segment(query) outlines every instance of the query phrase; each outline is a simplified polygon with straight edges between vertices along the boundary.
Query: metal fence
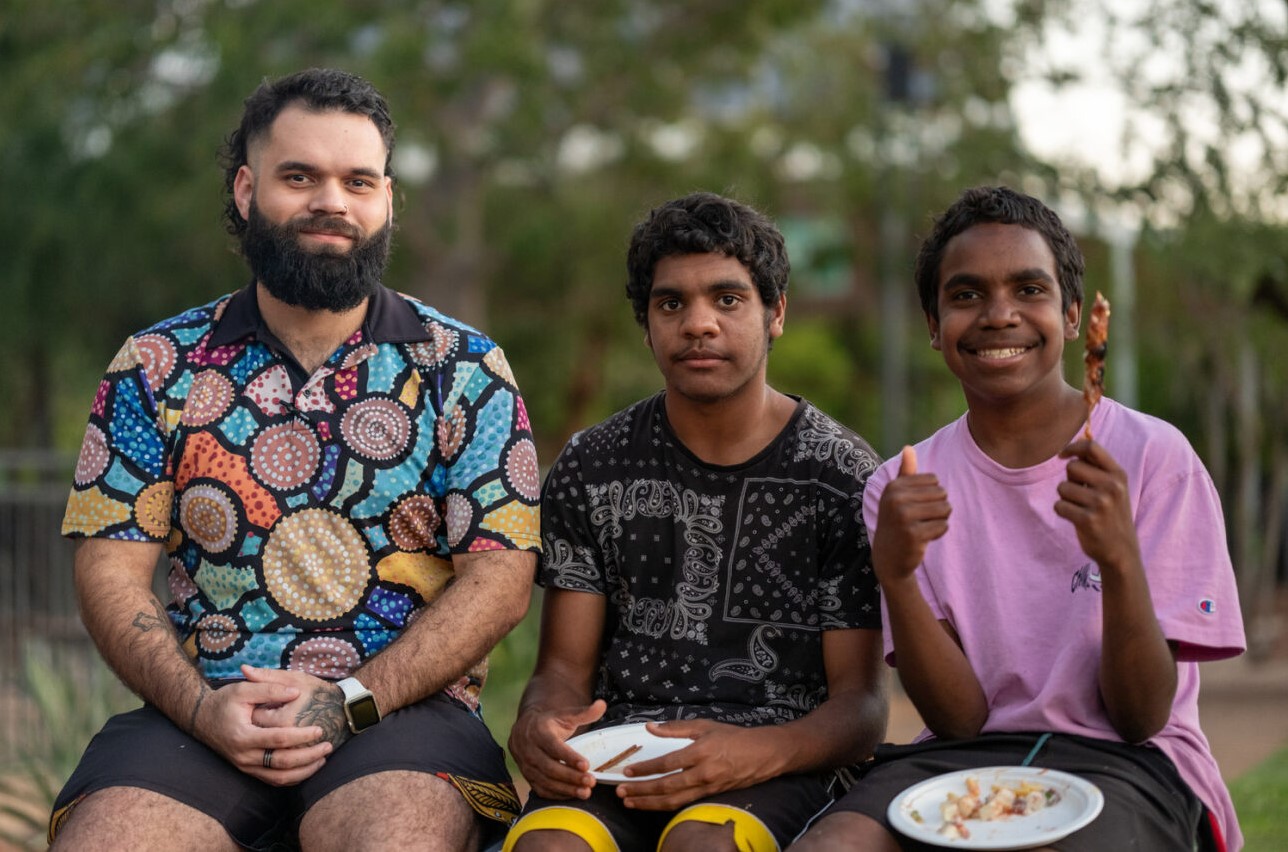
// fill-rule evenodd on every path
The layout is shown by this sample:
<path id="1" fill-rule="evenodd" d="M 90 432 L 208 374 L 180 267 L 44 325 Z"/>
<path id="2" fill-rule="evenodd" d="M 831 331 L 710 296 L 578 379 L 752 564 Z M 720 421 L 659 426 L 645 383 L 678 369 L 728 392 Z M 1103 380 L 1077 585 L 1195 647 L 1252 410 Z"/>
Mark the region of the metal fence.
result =
<path id="1" fill-rule="evenodd" d="M 68 671 L 85 671 L 85 664 L 93 658 L 93 647 L 78 617 L 72 575 L 72 544 L 60 535 L 61 521 L 70 486 L 74 457 L 44 452 L 0 450 L 0 758 L 10 758 L 33 734 L 33 709 L 24 688 L 24 667 L 32 643 L 38 644 L 42 663 Z"/>

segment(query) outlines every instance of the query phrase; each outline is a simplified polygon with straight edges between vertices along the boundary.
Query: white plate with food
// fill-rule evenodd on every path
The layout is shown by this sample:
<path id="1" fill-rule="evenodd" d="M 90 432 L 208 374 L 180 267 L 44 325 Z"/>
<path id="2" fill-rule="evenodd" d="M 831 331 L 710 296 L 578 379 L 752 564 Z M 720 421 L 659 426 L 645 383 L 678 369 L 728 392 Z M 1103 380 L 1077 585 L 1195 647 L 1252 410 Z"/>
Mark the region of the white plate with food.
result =
<path id="1" fill-rule="evenodd" d="M 915 784 L 898 795 L 890 804 L 887 815 L 893 827 L 906 836 L 930 845 L 971 850 L 1021 850 L 1052 843 L 1086 826 L 1098 816 L 1105 802 L 1101 790 L 1089 781 L 1067 773 L 1036 767 L 994 766 L 952 772 Z"/>
<path id="2" fill-rule="evenodd" d="M 670 738 L 659 737 L 649 732 L 644 723 L 634 723 L 594 730 L 568 739 L 567 744 L 586 758 L 590 765 L 590 772 L 597 782 L 610 784 L 653 779 L 669 773 L 641 776 L 625 776 L 622 771 L 629 765 L 663 756 L 691 744 L 693 739 L 680 737 Z"/>

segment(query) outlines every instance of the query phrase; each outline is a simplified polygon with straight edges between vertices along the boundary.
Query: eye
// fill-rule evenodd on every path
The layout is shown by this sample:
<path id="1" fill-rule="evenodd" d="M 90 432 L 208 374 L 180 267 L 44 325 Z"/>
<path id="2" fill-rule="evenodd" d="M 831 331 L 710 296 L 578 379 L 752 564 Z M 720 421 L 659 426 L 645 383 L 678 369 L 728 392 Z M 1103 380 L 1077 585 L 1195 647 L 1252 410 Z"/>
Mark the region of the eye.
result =
<path id="1" fill-rule="evenodd" d="M 299 173 L 293 173 L 285 176 L 285 182 L 295 185 L 304 185 L 309 182 L 309 176 Z"/>
<path id="2" fill-rule="evenodd" d="M 669 297 L 658 302 L 657 305 L 658 309 L 666 312 L 678 310 L 680 306 L 679 300 L 673 297 Z"/>
<path id="3" fill-rule="evenodd" d="M 742 300 L 735 294 L 722 294 L 717 301 L 720 306 L 728 308 L 736 307 Z"/>

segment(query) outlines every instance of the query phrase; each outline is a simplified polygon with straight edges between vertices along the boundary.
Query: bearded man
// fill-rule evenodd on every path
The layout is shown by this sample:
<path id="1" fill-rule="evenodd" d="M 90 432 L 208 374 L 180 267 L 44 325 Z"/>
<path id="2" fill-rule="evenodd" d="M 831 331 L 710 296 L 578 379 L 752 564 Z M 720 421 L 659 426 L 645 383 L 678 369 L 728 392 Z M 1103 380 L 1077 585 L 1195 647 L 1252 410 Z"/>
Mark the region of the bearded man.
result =
<path id="1" fill-rule="evenodd" d="M 78 539 L 74 576 L 83 620 L 104 658 L 145 704 L 106 723 L 56 802 L 49 835 L 55 849 L 462 849 L 492 842 L 519 808 L 503 755 L 478 713 L 488 652 L 525 614 L 538 548 L 539 471 L 526 410 L 502 351 L 481 333 L 382 285 L 393 227 L 393 125 L 385 99 L 369 82 L 340 70 L 311 69 L 259 86 L 225 147 L 227 219 L 255 278 L 248 287 L 132 335 L 111 363 L 94 401 L 62 532 Z M 152 594 L 152 576 L 163 550 L 169 559 L 168 607 Z"/>

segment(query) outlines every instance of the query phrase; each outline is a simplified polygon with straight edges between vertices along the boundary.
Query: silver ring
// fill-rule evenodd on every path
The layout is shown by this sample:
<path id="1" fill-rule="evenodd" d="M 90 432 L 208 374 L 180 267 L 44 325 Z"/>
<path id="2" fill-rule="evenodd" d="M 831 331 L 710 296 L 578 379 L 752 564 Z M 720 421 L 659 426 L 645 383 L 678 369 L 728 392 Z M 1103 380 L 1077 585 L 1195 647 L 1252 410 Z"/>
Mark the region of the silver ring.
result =
<path id="1" fill-rule="evenodd" d="M 272 768 L 272 761 L 273 749 L 266 749 L 264 752 L 262 762 L 263 767 L 268 768 Z"/>

